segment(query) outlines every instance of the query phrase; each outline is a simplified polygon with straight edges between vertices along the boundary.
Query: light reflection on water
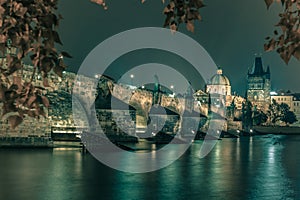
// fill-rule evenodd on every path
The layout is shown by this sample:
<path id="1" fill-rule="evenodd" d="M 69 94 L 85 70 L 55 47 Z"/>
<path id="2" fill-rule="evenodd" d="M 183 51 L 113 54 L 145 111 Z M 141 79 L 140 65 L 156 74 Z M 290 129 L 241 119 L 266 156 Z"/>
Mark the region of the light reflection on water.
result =
<path id="1" fill-rule="evenodd" d="M 300 199 L 300 136 L 256 136 L 237 139 L 224 139 L 218 142 L 212 152 L 202 159 L 197 158 L 202 142 L 195 142 L 182 157 L 169 166 L 159 171 L 142 174 L 133 174 L 116 171 L 101 164 L 89 154 L 82 154 L 78 149 L 66 150 L 61 149 L 49 150 L 33 150 L 25 149 L 21 150 L 5 149 L 0 150 L 1 163 L 0 168 L 0 199 L 28 199 L 32 200 L 39 199 L 150 199 L 268 199 Z M 133 163 L 124 156 L 120 161 L 120 165 L 134 165 L 139 163 Z M 152 158 L 156 157 L 155 151 Z M 152 163 L 142 163 L 146 165 Z"/>

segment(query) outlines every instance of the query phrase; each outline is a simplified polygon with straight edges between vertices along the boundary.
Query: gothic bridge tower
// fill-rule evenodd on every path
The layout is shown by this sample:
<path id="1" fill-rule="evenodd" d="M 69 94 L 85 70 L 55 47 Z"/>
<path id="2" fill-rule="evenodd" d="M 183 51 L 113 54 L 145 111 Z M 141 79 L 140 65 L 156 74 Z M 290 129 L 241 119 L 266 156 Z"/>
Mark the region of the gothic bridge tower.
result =
<path id="1" fill-rule="evenodd" d="M 257 109 L 264 110 L 268 109 L 268 107 L 270 103 L 270 95 L 271 85 L 270 74 L 270 70 L 269 65 L 265 71 L 261 57 L 256 57 L 255 60 L 254 64 L 251 71 L 250 70 L 248 71 L 247 80 L 247 97 L 245 98 L 251 102 L 254 107 L 255 105 Z"/>

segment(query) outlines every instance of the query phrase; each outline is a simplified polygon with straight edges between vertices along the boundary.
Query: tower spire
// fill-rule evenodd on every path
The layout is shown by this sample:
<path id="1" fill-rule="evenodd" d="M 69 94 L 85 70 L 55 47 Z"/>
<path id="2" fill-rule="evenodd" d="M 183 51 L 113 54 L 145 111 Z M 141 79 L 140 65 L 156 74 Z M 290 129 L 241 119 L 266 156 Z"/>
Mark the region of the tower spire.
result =
<path id="1" fill-rule="evenodd" d="M 263 66 L 262 62 L 262 58 L 260 56 L 256 56 L 255 59 L 253 68 L 252 75 L 255 75 L 260 76 L 264 74 Z"/>

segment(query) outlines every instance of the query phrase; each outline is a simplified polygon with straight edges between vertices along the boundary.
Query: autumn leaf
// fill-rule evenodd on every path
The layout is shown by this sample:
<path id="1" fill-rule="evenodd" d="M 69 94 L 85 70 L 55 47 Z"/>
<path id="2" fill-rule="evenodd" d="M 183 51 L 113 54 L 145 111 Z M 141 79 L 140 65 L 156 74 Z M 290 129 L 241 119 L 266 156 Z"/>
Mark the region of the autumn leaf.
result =
<path id="1" fill-rule="evenodd" d="M 293 54 L 295 58 L 296 57 L 300 62 L 300 45 L 296 48 L 295 49 L 295 50 Z"/>
<path id="2" fill-rule="evenodd" d="M 46 87 L 50 87 L 49 83 L 47 78 L 43 78 L 43 86 Z"/>
<path id="3" fill-rule="evenodd" d="M 104 10 L 107 10 L 108 8 L 106 5 L 104 0 L 89 0 L 92 2 L 102 6 Z"/>
<path id="4" fill-rule="evenodd" d="M 6 114 L 13 112 L 17 110 L 14 105 L 10 102 L 8 103 L 4 103 L 2 107 L 2 111 L 1 115 L 2 119 Z"/>
<path id="5" fill-rule="evenodd" d="M 15 129 L 18 125 L 22 123 L 23 119 L 24 118 L 22 118 L 18 115 L 13 115 L 8 117 L 8 121 L 11 126 L 12 129 Z"/>
<path id="6" fill-rule="evenodd" d="M 44 96 L 41 96 L 42 102 L 45 107 L 48 108 L 50 104 L 48 98 Z"/>
<path id="7" fill-rule="evenodd" d="M 1 5 L 0 8 L 0 15 L 4 14 L 5 10 Z"/>
<path id="8" fill-rule="evenodd" d="M 1 84 L 0 87 L 0 102 L 2 102 L 6 100 L 5 96 L 6 88 L 5 86 Z"/>
<path id="9" fill-rule="evenodd" d="M 177 31 L 177 27 L 176 23 L 174 23 L 170 25 L 170 27 L 171 33 L 175 33 Z"/>
<path id="10" fill-rule="evenodd" d="M 72 56 L 66 52 L 61 52 L 61 53 L 64 57 L 71 58 L 72 58 Z"/>
<path id="11" fill-rule="evenodd" d="M 36 101 L 37 97 L 36 95 L 31 95 L 28 99 L 27 103 L 28 107 L 31 107 L 34 102 Z"/>
<path id="12" fill-rule="evenodd" d="M 194 26 L 193 22 L 189 21 L 188 21 L 186 25 L 187 30 L 193 32 L 194 32 Z"/>
<path id="13" fill-rule="evenodd" d="M 91 2 L 101 5 L 104 3 L 104 0 L 91 0 Z"/>
<path id="14" fill-rule="evenodd" d="M 14 76 L 13 79 L 13 83 L 19 86 L 20 84 L 21 86 L 22 82 L 21 77 Z"/>
<path id="15" fill-rule="evenodd" d="M 62 76 L 64 69 L 63 67 L 59 66 L 55 66 L 53 69 L 53 70 L 59 77 L 63 77 Z"/>
<path id="16" fill-rule="evenodd" d="M 60 39 L 59 35 L 56 31 L 52 31 L 53 40 L 57 43 L 63 45 Z"/>
<path id="17" fill-rule="evenodd" d="M 285 63 L 288 64 L 293 55 L 299 61 L 299 51 L 298 49 L 300 45 L 300 34 L 299 30 L 300 24 L 300 10 L 297 6 L 300 2 L 299 0 L 295 1 L 289 0 L 281 0 L 282 6 L 284 7 L 283 12 L 279 14 L 280 20 L 275 26 L 279 26 L 281 29 L 281 35 L 276 29 L 273 33 L 274 35 L 264 46 L 265 51 L 269 51 L 276 50 L 277 52 Z M 265 0 L 265 1 L 269 7 L 273 2 L 273 0 Z M 267 37 L 270 38 L 272 37 Z"/>
<path id="18" fill-rule="evenodd" d="M 269 8 L 271 4 L 272 4 L 274 0 L 265 0 L 265 2 L 267 6 L 267 8 Z"/>

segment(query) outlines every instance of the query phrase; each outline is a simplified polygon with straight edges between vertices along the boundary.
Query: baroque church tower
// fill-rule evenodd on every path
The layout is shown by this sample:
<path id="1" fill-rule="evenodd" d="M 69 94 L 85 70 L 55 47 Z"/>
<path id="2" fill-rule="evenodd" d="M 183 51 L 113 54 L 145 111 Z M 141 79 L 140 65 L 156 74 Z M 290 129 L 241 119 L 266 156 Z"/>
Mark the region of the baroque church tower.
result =
<path id="1" fill-rule="evenodd" d="M 253 71 L 248 71 L 247 80 L 247 100 L 249 100 L 257 109 L 264 110 L 268 109 L 270 102 L 271 81 L 270 80 L 270 70 L 269 65 L 265 71 L 261 57 L 256 57 L 255 60 L 252 70 Z"/>

